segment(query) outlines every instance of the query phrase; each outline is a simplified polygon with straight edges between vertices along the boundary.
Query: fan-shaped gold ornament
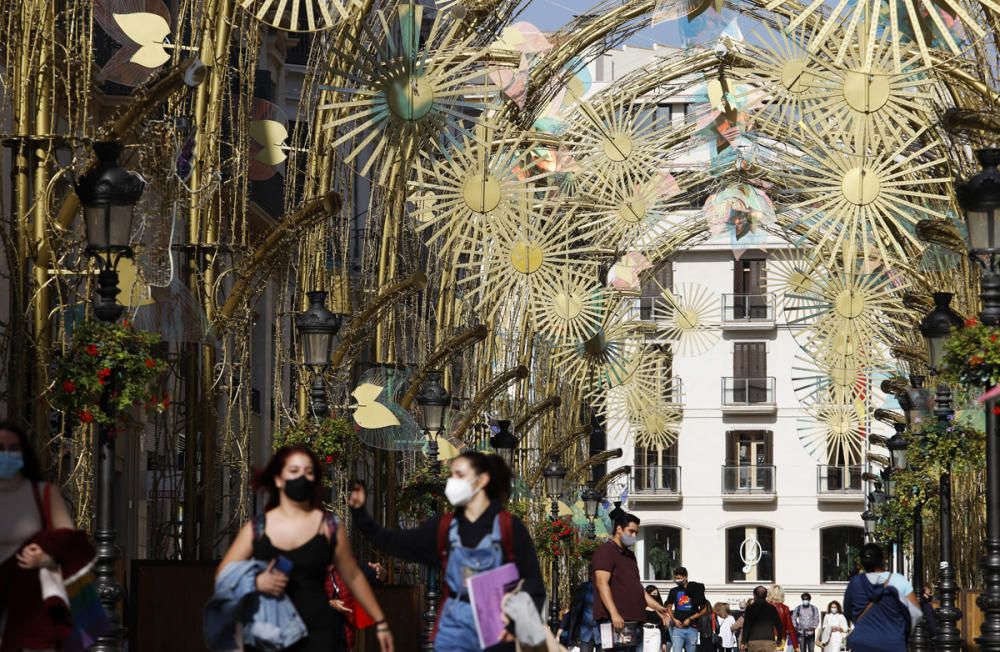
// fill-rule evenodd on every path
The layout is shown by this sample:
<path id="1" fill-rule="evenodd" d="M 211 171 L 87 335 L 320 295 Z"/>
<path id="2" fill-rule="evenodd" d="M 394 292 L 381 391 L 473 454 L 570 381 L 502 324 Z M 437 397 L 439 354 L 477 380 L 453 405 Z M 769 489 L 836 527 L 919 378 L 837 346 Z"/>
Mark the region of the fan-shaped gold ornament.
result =
<path id="1" fill-rule="evenodd" d="M 256 19 L 280 30 L 296 32 L 316 32 L 330 29 L 344 22 L 361 6 L 360 0 L 237 0 L 239 6 L 251 13 Z"/>
<path id="2" fill-rule="evenodd" d="M 798 419 L 798 435 L 803 447 L 821 464 L 840 464 L 848 466 L 862 464 L 866 437 L 864 429 L 863 412 L 859 412 L 858 405 L 852 404 L 835 404 L 831 403 L 818 405 L 808 411 L 808 416 Z"/>
<path id="3" fill-rule="evenodd" d="M 531 297 L 531 315 L 538 331 L 557 343 L 585 341 L 595 334 L 600 327 L 603 309 L 606 302 L 605 291 L 596 278 L 584 276 L 569 266 L 564 266 L 550 288 L 534 292 Z"/>
<path id="4" fill-rule="evenodd" d="M 718 294 L 699 284 L 693 283 L 682 283 L 674 291 L 660 286 L 657 300 L 663 311 L 663 319 L 656 318 L 657 326 L 661 331 L 661 336 L 671 344 L 671 349 L 676 356 L 692 357 L 704 354 L 718 342 L 721 325 L 721 303 Z"/>
<path id="5" fill-rule="evenodd" d="M 346 162 L 362 161 L 359 172 L 367 176 L 372 169 L 377 170 L 377 181 L 384 184 L 401 156 L 410 156 L 423 149 L 428 142 L 440 147 L 448 142 L 462 147 L 461 137 L 475 140 L 475 125 L 488 124 L 484 117 L 493 107 L 498 90 L 489 82 L 484 61 L 488 50 L 475 46 L 477 36 L 461 30 L 462 21 L 446 21 L 441 13 L 436 14 L 424 37 L 424 6 L 401 3 L 394 12 L 378 12 L 378 34 L 364 26 L 361 36 L 353 41 L 353 53 L 336 53 L 340 67 L 329 72 L 340 83 L 320 86 L 326 94 L 318 106 L 323 127 L 338 132 L 330 147 L 347 146 Z"/>

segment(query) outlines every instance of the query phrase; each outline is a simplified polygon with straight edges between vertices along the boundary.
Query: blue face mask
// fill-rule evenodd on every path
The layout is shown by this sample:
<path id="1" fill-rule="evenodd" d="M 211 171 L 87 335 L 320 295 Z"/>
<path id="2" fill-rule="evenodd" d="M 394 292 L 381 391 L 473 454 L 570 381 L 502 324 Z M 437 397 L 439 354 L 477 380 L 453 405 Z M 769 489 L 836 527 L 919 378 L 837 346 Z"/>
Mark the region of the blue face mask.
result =
<path id="1" fill-rule="evenodd" d="M 0 454 L 0 479 L 8 480 L 14 478 L 20 472 L 24 465 L 23 454 L 19 452 L 2 451 Z"/>

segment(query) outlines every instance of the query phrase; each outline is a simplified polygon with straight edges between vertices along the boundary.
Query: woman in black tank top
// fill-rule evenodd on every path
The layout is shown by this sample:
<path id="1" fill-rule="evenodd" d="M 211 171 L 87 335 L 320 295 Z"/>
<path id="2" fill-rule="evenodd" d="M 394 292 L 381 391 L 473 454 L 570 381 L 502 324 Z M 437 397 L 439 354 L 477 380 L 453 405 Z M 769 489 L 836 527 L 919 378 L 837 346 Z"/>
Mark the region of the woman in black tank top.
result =
<path id="1" fill-rule="evenodd" d="M 381 609 L 354 558 L 344 532 L 333 515 L 322 510 L 322 484 L 316 480 L 324 475 L 318 456 L 305 446 L 280 448 L 265 468 L 254 480 L 254 487 L 266 490 L 270 496 L 266 511 L 242 528 L 220 564 L 219 571 L 230 562 L 253 559 L 269 562 L 268 570 L 257 575 L 257 591 L 277 597 L 287 593 L 308 631 L 308 636 L 286 649 L 296 652 L 331 652 L 343 644 L 342 621 L 328 602 L 325 586 L 328 566 L 332 561 L 360 605 L 376 620 L 376 632 L 382 652 L 393 652 L 393 639 Z M 292 564 L 287 576 L 276 569 L 280 556 Z"/>

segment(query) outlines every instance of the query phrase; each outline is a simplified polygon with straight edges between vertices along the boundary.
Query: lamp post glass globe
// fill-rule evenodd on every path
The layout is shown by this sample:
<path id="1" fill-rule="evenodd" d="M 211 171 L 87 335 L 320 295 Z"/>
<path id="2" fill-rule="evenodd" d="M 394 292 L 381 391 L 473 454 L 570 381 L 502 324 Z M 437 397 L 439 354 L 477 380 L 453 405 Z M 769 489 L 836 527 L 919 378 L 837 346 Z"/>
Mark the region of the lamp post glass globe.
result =
<path id="1" fill-rule="evenodd" d="M 490 444 L 498 456 L 504 459 L 508 466 L 512 466 L 514 453 L 518 443 L 518 438 L 510 431 L 511 424 L 511 420 L 499 420 L 497 423 L 498 431 L 490 439 Z"/>
<path id="2" fill-rule="evenodd" d="M 907 427 L 912 429 L 925 419 L 930 418 L 933 414 L 934 397 L 931 392 L 923 387 L 925 377 L 918 375 L 911 375 L 910 380 L 911 387 L 906 391 L 906 405 L 901 404 L 905 412 Z"/>
<path id="3" fill-rule="evenodd" d="M 324 368 L 330 364 L 334 340 L 341 326 L 341 317 L 330 311 L 326 306 L 327 292 L 323 291 L 309 291 L 307 295 L 309 305 L 307 309 L 296 317 L 296 327 L 300 340 L 304 364 L 318 371 Z"/>
<path id="4" fill-rule="evenodd" d="M 971 257 L 990 269 L 990 255 L 1000 248 L 1000 171 L 997 167 L 1000 162 L 1000 148 L 977 149 L 976 155 L 982 167 L 981 171 L 964 182 L 955 184 L 956 194 L 959 204 L 963 211 L 968 233 Z"/>
<path id="5" fill-rule="evenodd" d="M 145 181 L 138 173 L 124 169 L 119 165 L 118 160 L 122 147 L 115 142 L 98 142 L 93 145 L 98 161 L 97 166 L 78 180 L 75 190 L 83 208 L 88 253 L 102 259 L 106 266 L 113 267 L 118 257 L 131 255 L 130 240 L 135 207 L 144 191 Z"/>
<path id="6" fill-rule="evenodd" d="M 442 371 L 429 371 L 427 377 L 418 394 L 416 400 L 421 409 L 422 427 L 430 436 L 434 436 L 443 430 L 446 414 L 451 402 L 451 397 L 442 383 Z"/>
<path id="7" fill-rule="evenodd" d="M 935 306 L 921 321 L 919 328 L 921 334 L 925 339 L 927 345 L 929 365 L 935 371 L 939 369 L 944 356 L 945 346 L 954 331 L 960 329 L 964 326 L 964 322 L 960 316 L 951 309 L 950 305 L 953 294 L 945 292 L 934 292 L 933 297 Z"/>
<path id="8" fill-rule="evenodd" d="M 587 483 L 586 487 L 582 493 L 581 498 L 584 503 L 586 514 L 589 518 L 593 519 L 597 517 L 600 504 L 602 498 L 601 493 L 594 488 L 592 483 Z"/>
<path id="9" fill-rule="evenodd" d="M 549 463 L 543 471 L 543 476 L 545 480 L 548 495 L 554 499 L 560 497 L 563 492 L 563 483 L 567 473 L 566 469 L 561 462 L 558 455 L 552 455 Z"/>
<path id="10" fill-rule="evenodd" d="M 907 470 L 907 443 L 906 439 L 902 433 L 905 428 L 902 424 L 897 424 L 896 428 L 896 432 L 889 440 L 887 444 L 892 460 L 892 466 L 894 470 Z"/>

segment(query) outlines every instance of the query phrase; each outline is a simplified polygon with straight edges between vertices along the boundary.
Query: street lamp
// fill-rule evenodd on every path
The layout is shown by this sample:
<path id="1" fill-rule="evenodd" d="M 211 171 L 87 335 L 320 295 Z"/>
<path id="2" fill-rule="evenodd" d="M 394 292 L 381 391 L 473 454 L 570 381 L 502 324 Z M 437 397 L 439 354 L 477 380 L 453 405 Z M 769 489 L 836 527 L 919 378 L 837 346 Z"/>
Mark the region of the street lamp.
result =
<path id="1" fill-rule="evenodd" d="M 951 309 L 950 304 L 953 294 L 945 292 L 936 292 L 932 294 L 935 307 L 924 316 L 920 323 L 919 328 L 921 334 L 925 339 L 927 346 L 929 365 L 933 374 L 937 373 L 944 356 L 945 346 L 954 331 L 962 328 L 964 324 L 962 318 Z"/>
<path id="2" fill-rule="evenodd" d="M 870 508 L 861 513 L 861 518 L 863 521 L 865 538 L 866 542 L 870 542 L 873 540 L 877 516 Z"/>
<path id="3" fill-rule="evenodd" d="M 892 475 L 907 468 L 907 443 L 904 433 L 907 427 L 902 423 L 894 424 L 895 433 L 886 443 L 886 447 L 889 451 L 891 462 L 889 471 Z M 896 572 L 903 572 L 903 534 L 901 530 L 897 533 L 896 548 Z M 890 489 L 890 494 L 896 494 L 896 480 L 893 480 Z"/>
<path id="4" fill-rule="evenodd" d="M 306 293 L 309 305 L 306 311 L 296 316 L 295 324 L 301 345 L 304 365 L 312 369 L 314 376 L 310 392 L 310 411 L 317 418 L 325 418 L 329 412 L 323 375 L 324 370 L 330 365 L 334 339 L 341 326 L 341 317 L 330 311 L 325 304 L 328 292 L 322 291 L 311 291 Z"/>
<path id="5" fill-rule="evenodd" d="M 511 469 L 513 466 L 514 456 L 518 441 L 517 437 L 510 430 L 511 424 L 511 420 L 500 420 L 497 422 L 498 430 L 490 439 L 489 443 L 494 450 L 507 464 Z"/>
<path id="6" fill-rule="evenodd" d="M 115 299 L 119 295 L 117 265 L 121 257 L 129 257 L 133 255 L 130 243 L 135 207 L 144 191 L 145 181 L 138 173 L 124 169 L 117 162 L 122 148 L 119 144 L 111 142 L 98 142 L 93 145 L 98 161 L 97 167 L 81 177 L 76 184 L 75 191 L 82 205 L 87 244 L 86 253 L 97 259 L 100 265 L 97 294 L 94 311 L 98 319 L 105 322 L 115 322 L 120 318 L 124 309 Z"/>
<path id="7" fill-rule="evenodd" d="M 918 375 L 910 375 L 910 386 L 900 398 L 900 403 L 908 428 L 913 429 L 923 420 L 931 416 L 933 407 L 933 397 L 930 391 L 924 388 L 924 376 Z"/>
<path id="8" fill-rule="evenodd" d="M 963 211 L 969 234 L 970 256 L 983 270 L 980 283 L 982 306 L 979 318 L 984 325 L 994 327 L 1000 325 L 1000 274 L 997 267 L 997 255 L 1000 250 L 1000 171 L 996 168 L 1000 160 L 1000 149 L 978 149 L 977 156 L 983 169 L 966 181 L 955 186 L 958 201 Z M 1000 443 L 995 416 L 993 412 L 996 402 L 988 399 L 985 404 L 986 440 L 986 533 L 983 555 L 980 562 L 984 578 L 984 588 L 976 603 L 985 614 L 977 642 L 983 652 L 1000 651 Z"/>
<path id="9" fill-rule="evenodd" d="M 416 398 L 421 414 L 421 424 L 428 442 L 428 458 L 435 478 L 439 476 L 440 466 L 437 438 L 443 430 L 448 409 L 451 404 L 451 397 L 442 383 L 442 372 L 438 370 L 428 371 L 427 377 Z M 433 639 L 434 629 L 437 618 L 437 601 L 439 597 L 437 567 L 427 566 L 427 585 L 425 595 L 427 609 L 424 614 L 424 633 L 422 650 L 433 652 L 434 648 Z"/>
<path id="10" fill-rule="evenodd" d="M 119 293 L 117 265 L 121 257 L 132 257 L 130 238 L 135 207 L 145 187 L 145 182 L 139 173 L 126 170 L 117 163 L 122 147 L 116 143 L 100 142 L 93 144 L 99 165 L 78 180 L 75 191 L 81 202 L 87 241 L 86 253 L 96 258 L 99 264 L 97 299 L 94 306 L 94 314 L 101 321 L 111 324 L 120 318 L 125 308 L 115 300 Z M 99 637 L 91 649 L 97 652 L 114 652 L 121 649 L 124 635 L 116 606 L 124 594 L 116 576 L 117 561 L 122 555 L 116 542 L 117 536 L 112 498 L 115 457 L 115 443 L 109 426 L 101 424 L 97 432 L 96 509 L 96 523 L 94 538 L 97 544 L 97 558 L 94 568 L 98 595 L 111 623 L 110 632 Z M 107 383 L 101 397 L 101 404 L 106 413 L 111 413 L 110 391 L 112 383 Z"/>
<path id="11" fill-rule="evenodd" d="M 584 503 L 586 515 L 589 521 L 588 538 L 592 540 L 596 538 L 596 534 L 595 519 L 597 518 L 602 497 L 601 493 L 595 489 L 592 482 L 588 482 L 584 490 L 581 495 L 581 498 Z"/>
<path id="12" fill-rule="evenodd" d="M 558 500 L 562 495 L 564 482 L 567 472 L 556 453 L 550 457 L 550 463 L 544 468 L 543 473 L 547 492 L 551 500 L 551 521 L 557 520 L 559 515 Z M 552 567 L 552 600 L 551 598 L 549 624 L 552 631 L 556 632 L 559 625 L 559 608 L 558 599 L 559 577 L 559 558 L 553 558 Z"/>

